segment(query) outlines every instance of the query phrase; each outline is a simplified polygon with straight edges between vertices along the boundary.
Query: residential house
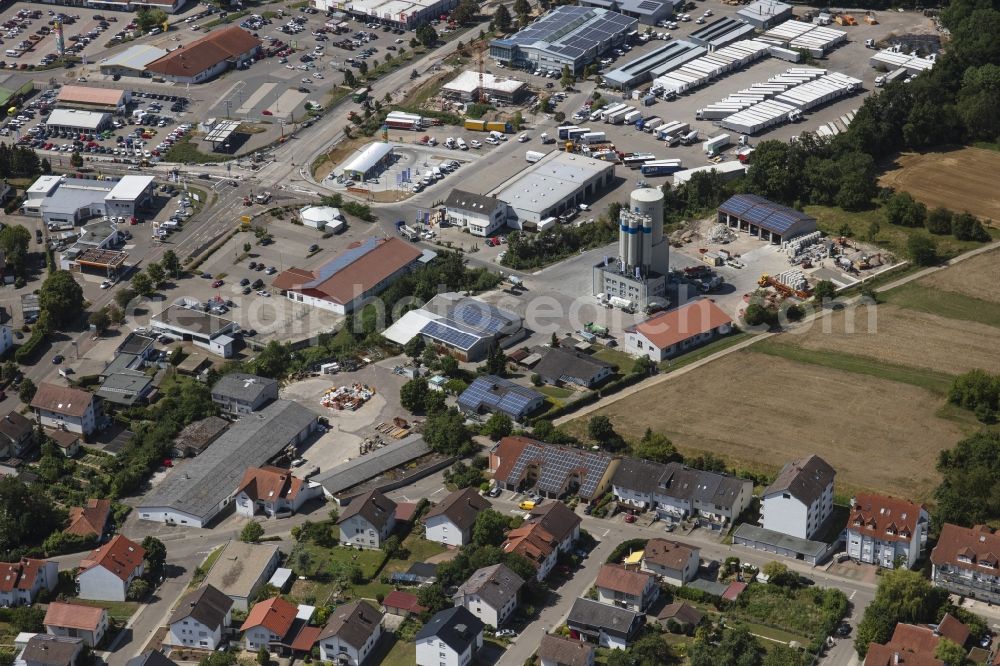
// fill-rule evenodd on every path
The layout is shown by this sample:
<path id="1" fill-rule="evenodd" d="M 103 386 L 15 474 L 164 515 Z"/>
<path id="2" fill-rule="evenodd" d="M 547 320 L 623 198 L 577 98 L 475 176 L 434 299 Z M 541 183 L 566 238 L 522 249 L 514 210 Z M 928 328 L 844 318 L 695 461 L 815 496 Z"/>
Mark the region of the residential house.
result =
<path id="1" fill-rule="evenodd" d="M 580 536 L 580 526 L 582 521 L 578 515 L 561 502 L 556 501 L 537 506 L 530 511 L 525 524 L 538 524 L 556 539 L 558 551 L 569 553 Z"/>
<path id="2" fill-rule="evenodd" d="M 645 615 L 642 613 L 584 598 L 578 598 L 574 602 L 566 622 L 571 632 L 575 632 L 584 640 L 602 647 L 614 649 L 626 649 L 645 624 Z"/>
<path id="3" fill-rule="evenodd" d="M 416 648 L 416 666 L 465 666 L 470 663 L 483 644 L 483 623 L 462 605 L 437 612 L 415 636 Z"/>
<path id="4" fill-rule="evenodd" d="M 588 501 L 598 498 L 609 488 L 620 460 L 604 453 L 548 444 L 524 437 L 512 436 L 502 438 L 490 451 L 489 468 L 497 485 L 508 490 L 523 490 L 533 488 L 545 497 L 558 498 L 568 494 L 575 494 Z"/>
<path id="5" fill-rule="evenodd" d="M 249 651 L 256 652 L 262 647 L 270 649 L 275 646 L 291 642 L 294 637 L 290 637 L 298 612 L 298 606 L 280 597 L 273 597 L 257 603 L 252 607 L 240 629 L 244 636 L 244 648 Z"/>
<path id="6" fill-rule="evenodd" d="M 1000 604 L 1000 535 L 984 525 L 968 528 L 946 523 L 942 527 L 937 544 L 931 554 L 933 583 L 955 594 L 994 604 Z"/>
<path id="7" fill-rule="evenodd" d="M 99 647 L 108 627 L 108 613 L 104 608 L 59 602 L 53 602 L 48 605 L 43 623 L 48 634 L 56 636 L 82 639 L 85 645 L 91 648 Z"/>
<path id="8" fill-rule="evenodd" d="M 537 568 L 537 580 L 542 581 L 549 573 L 554 566 L 560 552 L 569 552 L 578 538 L 581 519 L 561 502 L 553 502 L 533 508 L 527 521 L 519 527 L 508 532 L 505 542 L 501 546 L 504 552 L 521 554 Z"/>
<path id="9" fill-rule="evenodd" d="M 131 658 L 126 662 L 126 666 L 177 666 L 177 664 L 166 656 L 159 650 L 151 650 L 138 656 Z"/>
<path id="10" fill-rule="evenodd" d="M 92 537 L 99 542 L 107 531 L 111 513 L 111 500 L 92 498 L 87 500 L 86 505 L 81 507 L 71 507 L 69 511 L 69 525 L 63 532 L 84 537 Z"/>
<path id="11" fill-rule="evenodd" d="M 399 590 L 393 590 L 382 600 L 382 605 L 386 613 L 406 618 L 411 615 L 419 615 L 429 609 L 419 604 L 417 596 L 412 593 Z"/>
<path id="12" fill-rule="evenodd" d="M 55 561 L 27 558 L 21 558 L 18 562 L 10 563 L 0 563 L 0 607 L 13 607 L 21 605 L 30 605 L 34 603 L 41 590 L 54 591 L 58 584 L 58 565 Z"/>
<path id="13" fill-rule="evenodd" d="M 655 510 L 659 517 L 669 523 L 691 518 L 703 526 L 718 530 L 737 519 L 750 503 L 753 489 L 752 481 L 714 472 L 693 469 L 676 462 L 662 464 L 644 460 L 625 458 L 617 467 L 612 480 L 612 490 L 620 506 L 626 509 Z"/>
<path id="14" fill-rule="evenodd" d="M 696 577 L 700 561 L 700 549 L 680 542 L 659 538 L 655 538 L 648 541 L 643 551 L 641 562 L 641 569 L 656 575 L 669 584 L 676 586 L 682 586 Z"/>
<path id="15" fill-rule="evenodd" d="M 16 664 L 26 666 L 77 666 L 78 662 L 85 647 L 82 639 L 78 638 L 63 637 L 46 634 L 33 634 L 17 657 Z"/>
<path id="16" fill-rule="evenodd" d="M 870 643 L 864 666 L 945 666 L 945 662 L 937 659 L 935 653 L 942 638 L 947 638 L 961 647 L 965 646 L 970 634 L 969 628 L 950 614 L 946 614 L 938 625 L 916 625 L 904 623 L 896 624 L 892 637 L 886 644 Z"/>
<path id="17" fill-rule="evenodd" d="M 593 646 L 585 642 L 547 633 L 542 639 L 536 654 L 542 666 L 594 666 L 596 650 Z"/>
<path id="18" fill-rule="evenodd" d="M 510 616 L 518 605 L 519 592 L 525 581 L 503 563 L 477 569 L 451 596 L 455 606 L 464 606 L 486 625 L 498 629 Z"/>
<path id="19" fill-rule="evenodd" d="M 464 413 L 476 415 L 487 413 L 501 413 L 518 423 L 524 422 L 527 417 L 540 409 L 545 401 L 545 396 L 533 389 L 494 375 L 480 375 L 458 397 L 457 406 Z"/>
<path id="20" fill-rule="evenodd" d="M 106 375 L 95 394 L 106 403 L 111 403 L 125 407 L 130 407 L 140 404 L 146 404 L 152 400 L 155 389 L 154 379 L 143 372 L 136 370 L 123 370 Z"/>
<path id="21" fill-rule="evenodd" d="M 471 235 L 479 237 L 489 237 L 506 224 L 507 216 L 507 204 L 493 196 L 471 193 L 456 188 L 451 191 L 444 204 L 449 223 L 457 227 L 466 227 Z"/>
<path id="22" fill-rule="evenodd" d="M 236 513 L 250 519 L 259 512 L 271 518 L 287 516 L 296 513 L 307 500 L 322 496 L 322 487 L 318 484 L 308 482 L 292 475 L 290 471 L 272 466 L 266 466 L 247 469 L 235 493 Z"/>
<path id="23" fill-rule="evenodd" d="M 218 405 L 223 412 L 237 417 L 257 411 L 278 398 L 278 384 L 277 380 L 244 373 L 236 372 L 225 375 L 214 384 L 211 390 L 211 397 L 213 402 Z"/>
<path id="24" fill-rule="evenodd" d="M 395 516 L 396 504 L 377 489 L 351 500 L 338 519 L 342 543 L 368 549 L 379 549 L 395 528 Z"/>
<path id="25" fill-rule="evenodd" d="M 668 629 L 671 624 L 676 625 L 683 631 L 687 632 L 698 626 L 702 621 L 704 617 L 704 613 L 686 602 L 674 602 L 663 607 L 656 617 L 657 620 L 664 629 Z"/>
<path id="26" fill-rule="evenodd" d="M 92 600 L 125 601 L 130 583 L 143 575 L 145 551 L 140 545 L 118 534 L 109 542 L 94 550 L 82 560 L 77 578 L 80 599 Z"/>
<path id="27" fill-rule="evenodd" d="M 65 430 L 87 437 L 96 430 L 98 410 L 93 394 L 83 390 L 42 382 L 38 387 L 30 405 L 39 423 L 48 428 Z"/>
<path id="28" fill-rule="evenodd" d="M 179 647 L 187 647 L 211 650 L 215 650 L 222 641 L 224 632 L 229 628 L 233 603 L 231 598 L 211 585 L 205 585 L 183 596 L 168 621 L 168 634 L 162 643 Z"/>
<path id="29" fill-rule="evenodd" d="M 231 598 L 234 602 L 233 609 L 245 612 L 249 609 L 250 601 L 267 582 L 278 568 L 280 561 L 280 552 L 277 546 L 272 544 L 250 544 L 239 541 L 231 540 L 225 544 L 222 551 L 205 578 L 205 584 L 215 587 Z"/>
<path id="30" fill-rule="evenodd" d="M 604 564 L 599 571 L 595 584 L 599 602 L 639 612 L 645 611 L 658 595 L 659 589 L 654 575 L 646 572 L 629 570 L 620 565 L 612 564 Z"/>
<path id="31" fill-rule="evenodd" d="M 864 493 L 852 498 L 851 511 L 846 527 L 847 537 L 847 554 L 855 560 L 892 569 L 899 560 L 905 568 L 913 568 L 925 549 L 930 522 L 929 515 L 924 507 L 909 501 L 877 494 Z"/>
<path id="32" fill-rule="evenodd" d="M 534 373 L 538 375 L 544 383 L 554 385 L 572 384 L 585 388 L 593 388 L 613 375 L 616 369 L 616 365 L 604 361 L 594 356 L 559 346 L 548 349 L 533 369 Z"/>
<path id="33" fill-rule="evenodd" d="M 466 488 L 452 493 L 439 503 L 430 509 L 424 517 L 425 535 L 427 540 L 453 546 L 461 546 L 470 542 L 473 524 L 480 511 L 490 508 L 491 504 L 475 488 Z"/>
<path id="34" fill-rule="evenodd" d="M 318 638 L 321 659 L 325 662 L 333 662 L 347 666 L 360 666 L 375 648 L 382 633 L 382 613 L 365 601 L 358 600 L 339 607 L 332 613 Z"/>
<path id="35" fill-rule="evenodd" d="M 12 411 L 0 420 L 0 458 L 11 457 L 20 458 L 30 449 L 34 442 L 34 423 L 29 419 L 16 411 Z"/>
<path id="36" fill-rule="evenodd" d="M 814 539 L 832 512 L 835 470 L 819 456 L 815 454 L 786 463 L 774 482 L 762 493 L 760 526 L 767 530 L 801 539 Z"/>

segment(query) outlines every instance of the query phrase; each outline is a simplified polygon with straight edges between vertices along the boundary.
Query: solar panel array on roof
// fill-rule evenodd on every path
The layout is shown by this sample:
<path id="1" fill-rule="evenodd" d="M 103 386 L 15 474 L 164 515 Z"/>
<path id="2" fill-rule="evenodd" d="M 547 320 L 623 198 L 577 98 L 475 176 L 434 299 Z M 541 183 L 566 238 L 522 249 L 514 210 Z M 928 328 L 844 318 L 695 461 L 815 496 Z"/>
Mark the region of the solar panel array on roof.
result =
<path id="1" fill-rule="evenodd" d="M 528 464 L 538 464 L 539 474 L 536 486 L 545 493 L 563 493 L 566 489 L 566 481 L 571 474 L 578 473 L 580 478 L 579 495 L 585 498 L 592 497 L 611 462 L 611 458 L 605 455 L 569 448 L 540 443 L 527 445 L 510 471 L 507 479 L 521 479 Z"/>
<path id="2" fill-rule="evenodd" d="M 421 334 L 460 350 L 468 351 L 483 337 L 474 333 L 462 330 L 446 320 L 437 320 L 426 323 L 421 330 Z"/>
<path id="3" fill-rule="evenodd" d="M 510 324 L 510 320 L 496 308 L 486 303 L 474 301 L 470 299 L 462 302 L 450 312 L 450 318 L 477 331 L 492 334 L 499 333 L 502 329 Z"/>
<path id="4" fill-rule="evenodd" d="M 774 233 L 783 235 L 797 223 L 814 220 L 806 214 L 770 201 L 756 195 L 748 194 L 737 194 L 719 206 L 719 212 L 728 214 L 763 228 Z"/>
<path id="5" fill-rule="evenodd" d="M 564 5 L 556 8 L 540 19 L 508 38 L 494 41 L 494 44 L 505 46 L 517 45 L 543 49 L 553 53 L 575 58 L 609 40 L 634 24 L 637 20 L 618 13 L 598 8 L 571 6 Z"/>
<path id="6" fill-rule="evenodd" d="M 541 394 L 526 387 L 522 387 L 507 380 L 495 376 L 487 375 L 476 379 L 458 398 L 458 404 L 462 407 L 477 412 L 484 408 L 491 411 L 500 411 L 517 420 L 527 413 L 532 404 L 542 398 Z"/>

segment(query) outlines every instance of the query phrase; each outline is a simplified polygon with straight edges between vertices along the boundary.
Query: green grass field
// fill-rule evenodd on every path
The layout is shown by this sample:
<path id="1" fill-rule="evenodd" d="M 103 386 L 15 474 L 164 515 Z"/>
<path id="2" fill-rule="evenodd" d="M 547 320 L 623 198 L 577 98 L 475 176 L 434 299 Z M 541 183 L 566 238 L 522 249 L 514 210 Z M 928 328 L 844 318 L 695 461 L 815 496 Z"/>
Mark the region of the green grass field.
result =
<path id="1" fill-rule="evenodd" d="M 887 363 L 870 358 L 833 351 L 807 349 L 769 339 L 758 342 L 749 348 L 753 352 L 762 353 L 780 357 L 788 360 L 861 374 L 920 387 L 939 395 L 946 394 L 954 378 L 948 374 L 922 368 Z"/>
<path id="2" fill-rule="evenodd" d="M 535 387 L 535 390 L 558 401 L 564 401 L 576 392 L 565 388 L 546 385 Z"/>
<path id="3" fill-rule="evenodd" d="M 624 374 L 631 370 L 634 363 L 634 358 L 625 352 L 606 347 L 599 347 L 593 354 L 594 357 L 617 366 L 620 372 Z"/>
<path id="4" fill-rule="evenodd" d="M 707 344 L 681 356 L 681 357 L 662 362 L 660 366 L 661 371 L 666 372 L 675 371 L 690 364 L 698 361 L 737 344 L 748 338 L 751 334 L 744 332 L 738 332 L 713 341 Z"/>
<path id="5" fill-rule="evenodd" d="M 413 666 L 416 662 L 416 645 L 412 642 L 397 641 L 390 651 L 381 662 L 382 666 Z"/>
<path id="6" fill-rule="evenodd" d="M 1000 304 L 971 297 L 964 294 L 940 290 L 923 286 L 917 280 L 878 295 L 879 300 L 906 308 L 949 318 L 976 322 L 1000 328 Z"/>

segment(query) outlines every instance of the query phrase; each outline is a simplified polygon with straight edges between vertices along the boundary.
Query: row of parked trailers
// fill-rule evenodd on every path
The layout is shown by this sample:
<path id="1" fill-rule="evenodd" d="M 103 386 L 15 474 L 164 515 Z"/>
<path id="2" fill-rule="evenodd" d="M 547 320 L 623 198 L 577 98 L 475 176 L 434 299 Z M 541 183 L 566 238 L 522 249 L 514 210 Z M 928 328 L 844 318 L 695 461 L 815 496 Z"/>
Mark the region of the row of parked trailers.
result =
<path id="1" fill-rule="evenodd" d="M 847 32 L 792 19 L 767 30 L 758 40 L 795 50 L 806 50 L 814 57 L 822 57 L 838 45 L 846 41 L 847 37 Z"/>
<path id="2" fill-rule="evenodd" d="M 827 70 L 807 67 L 789 69 L 782 73 L 772 77 L 765 82 L 756 83 L 749 87 L 732 94 L 718 102 L 709 105 L 696 111 L 696 120 L 719 120 L 781 94 L 792 88 L 816 79 L 827 74 Z"/>
<path id="3" fill-rule="evenodd" d="M 651 90 L 654 94 L 679 94 L 701 86 L 726 73 L 740 69 L 767 55 L 772 45 L 755 39 L 736 42 L 713 52 L 687 62 L 676 69 L 663 74 L 654 80 Z"/>
<path id="4" fill-rule="evenodd" d="M 831 137 L 846 131 L 856 114 L 857 110 L 855 109 L 843 115 L 837 120 L 820 125 L 816 132 L 819 137 Z"/>
<path id="5" fill-rule="evenodd" d="M 726 117 L 720 122 L 723 127 L 743 134 L 754 135 L 774 126 L 799 119 L 802 112 L 855 92 L 860 89 L 861 81 L 843 74 L 834 72 L 794 87 L 772 98 Z"/>

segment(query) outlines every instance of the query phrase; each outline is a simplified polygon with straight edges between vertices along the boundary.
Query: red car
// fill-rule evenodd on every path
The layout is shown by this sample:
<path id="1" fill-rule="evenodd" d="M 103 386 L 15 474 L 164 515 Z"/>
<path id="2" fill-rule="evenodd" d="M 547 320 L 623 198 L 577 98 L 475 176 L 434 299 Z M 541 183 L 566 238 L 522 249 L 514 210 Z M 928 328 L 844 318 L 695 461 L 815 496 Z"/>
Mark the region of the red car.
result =
<path id="1" fill-rule="evenodd" d="M 262 112 L 262 115 L 271 116 L 274 114 L 269 110 L 265 108 Z"/>
<path id="2" fill-rule="evenodd" d="M 216 280 L 212 283 L 212 287 L 215 288 L 221 287 L 224 283 L 224 281 L 220 279 Z"/>
<path id="3" fill-rule="evenodd" d="M 634 523 L 636 520 L 636 516 L 633 514 L 627 514 L 625 517 L 625 522 L 628 523 Z"/>
<path id="4" fill-rule="evenodd" d="M 169 468 L 173 467 L 173 463 L 172 459 L 166 458 L 168 459 L 163 459 L 162 463 L 164 467 Z"/>

